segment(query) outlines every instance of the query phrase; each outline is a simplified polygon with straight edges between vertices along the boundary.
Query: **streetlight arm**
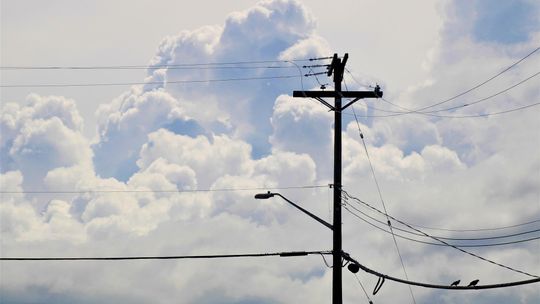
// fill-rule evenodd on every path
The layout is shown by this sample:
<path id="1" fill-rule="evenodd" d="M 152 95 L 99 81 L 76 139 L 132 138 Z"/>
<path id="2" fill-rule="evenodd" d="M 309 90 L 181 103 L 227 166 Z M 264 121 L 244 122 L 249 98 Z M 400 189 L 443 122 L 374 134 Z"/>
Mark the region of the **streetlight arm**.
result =
<path id="1" fill-rule="evenodd" d="M 327 222 L 315 215 L 303 208 L 291 201 L 285 197 L 278 193 L 273 193 L 273 195 L 276 195 L 280 197 L 304 213 L 316 220 L 320 223 L 332 230 L 333 230 L 333 226 Z"/>

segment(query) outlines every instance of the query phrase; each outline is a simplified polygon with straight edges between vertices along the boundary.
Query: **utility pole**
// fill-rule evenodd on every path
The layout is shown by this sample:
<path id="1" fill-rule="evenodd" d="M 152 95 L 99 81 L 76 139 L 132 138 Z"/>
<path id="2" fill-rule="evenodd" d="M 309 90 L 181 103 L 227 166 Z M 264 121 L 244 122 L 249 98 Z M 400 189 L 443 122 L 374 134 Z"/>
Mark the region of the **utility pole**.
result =
<path id="1" fill-rule="evenodd" d="M 374 91 L 341 91 L 341 85 L 348 57 L 347 52 L 341 60 L 336 53 L 333 56 L 332 61 L 328 69 L 327 76 L 330 77 L 333 73 L 334 91 L 293 91 L 293 97 L 313 98 L 319 101 L 324 105 L 330 108 L 334 113 L 334 170 L 333 193 L 333 248 L 332 252 L 333 260 L 333 271 L 332 304 L 342 304 L 342 222 L 341 201 L 342 179 L 342 111 L 358 100 L 364 98 L 381 98 L 383 93 L 377 85 Z M 326 102 L 323 98 L 330 98 L 335 97 L 334 106 Z M 342 98 L 354 98 L 343 107 L 342 105 Z"/>

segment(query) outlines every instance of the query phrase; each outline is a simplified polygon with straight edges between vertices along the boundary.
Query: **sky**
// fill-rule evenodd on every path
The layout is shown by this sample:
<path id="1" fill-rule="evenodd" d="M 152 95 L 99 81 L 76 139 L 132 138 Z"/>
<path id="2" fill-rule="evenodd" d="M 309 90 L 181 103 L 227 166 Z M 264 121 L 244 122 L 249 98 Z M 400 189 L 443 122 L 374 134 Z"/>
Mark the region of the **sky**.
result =
<path id="1" fill-rule="evenodd" d="M 5 257 L 83 257 L 257 253 L 331 250 L 332 236 L 329 230 L 277 197 L 256 201 L 253 196 L 268 189 L 281 194 L 331 223 L 332 188 L 333 114 L 316 100 L 292 98 L 292 90 L 319 90 L 322 84 L 332 90 L 332 80 L 324 75 L 305 77 L 300 75 L 325 71 L 324 67 L 303 68 L 311 64 L 328 64 L 327 60 L 306 61 L 311 58 L 349 54 L 343 87 L 348 90 L 370 90 L 380 84 L 385 98 L 361 100 L 343 113 L 343 188 L 349 194 L 418 230 L 393 222 L 396 234 L 429 243 L 439 242 L 413 233 L 425 232 L 461 246 L 488 245 L 540 237 L 540 92 L 539 88 L 540 44 L 540 3 L 531 0 L 493 1 L 321 1 L 317 0 L 213 1 L 69 1 L 1 0 L 0 5 L 1 23 L 0 72 L 0 256 Z M 330 303 L 333 273 L 319 254 L 305 257 L 274 257 L 210 260 L 105 261 L 0 261 L 0 303 L 9 303 Z M 442 285 L 461 279 L 460 286 L 478 278 L 480 285 L 525 280 L 540 274 L 540 242 L 536 240 L 496 246 L 460 247 L 493 263 L 449 247 L 424 244 L 396 237 L 404 268 L 391 235 L 365 222 L 385 228 L 386 217 L 354 199 L 343 200 L 343 249 L 365 266 L 395 277 Z M 539 303 L 540 289 L 538 284 L 481 291 L 441 290 L 411 287 L 387 280 L 377 295 L 370 295 L 378 277 L 360 271 L 356 277 L 343 269 L 343 303 L 368 303 L 359 281 L 375 303 Z M 87 67 L 83 69 L 15 69 L 11 67 Z M 68 84 L 77 86 L 42 86 Z"/>

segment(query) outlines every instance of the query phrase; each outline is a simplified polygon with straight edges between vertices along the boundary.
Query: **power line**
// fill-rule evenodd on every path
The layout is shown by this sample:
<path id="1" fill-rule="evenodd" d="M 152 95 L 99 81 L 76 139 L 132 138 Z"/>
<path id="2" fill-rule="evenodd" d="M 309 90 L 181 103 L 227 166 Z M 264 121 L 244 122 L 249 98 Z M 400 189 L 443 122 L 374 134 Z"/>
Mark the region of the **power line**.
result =
<path id="1" fill-rule="evenodd" d="M 407 111 L 398 111 L 386 110 L 368 106 L 368 108 L 383 112 L 392 113 L 384 117 L 407 115 L 405 114 L 417 114 L 438 117 L 453 117 L 455 116 L 437 115 L 433 113 L 437 113 L 459 109 L 467 107 L 489 100 L 506 92 L 521 85 L 530 80 L 540 75 L 540 72 L 536 72 L 536 73 L 506 88 L 488 96 L 471 102 L 464 103 L 460 105 L 437 110 L 427 111 L 411 110 L 400 106 L 394 103 L 388 101 L 384 98 L 380 98 L 385 102 L 405 110 Z"/>
<path id="2" fill-rule="evenodd" d="M 317 254 L 318 255 L 331 254 L 331 251 L 295 251 L 291 252 L 263 253 L 230 254 L 212 255 L 186 255 L 164 256 L 127 256 L 105 257 L 0 257 L 0 261 L 103 261 L 110 260 L 108 261 L 121 260 L 149 260 L 192 259 L 210 259 L 233 258 L 261 257 L 278 256 L 283 257 L 304 256 Z"/>
<path id="3" fill-rule="evenodd" d="M 540 50 L 540 47 L 538 47 L 532 51 L 509 66 L 504 69 L 500 72 L 482 82 L 476 85 L 471 88 L 466 90 L 451 97 L 422 108 L 418 109 L 415 109 L 415 111 L 420 111 L 437 106 L 438 105 L 448 102 L 466 94 L 484 85 L 498 77 L 511 69 L 516 66 L 535 53 L 539 50 Z"/>
<path id="4" fill-rule="evenodd" d="M 518 107 L 496 112 L 481 113 L 477 114 L 463 115 L 444 115 L 432 114 L 426 113 L 426 115 L 435 117 L 444 118 L 456 119 L 463 118 L 480 118 L 494 116 L 514 112 L 522 110 L 540 105 L 540 101 L 535 103 Z M 368 118 L 378 118 L 395 117 L 399 116 L 404 114 L 394 115 L 396 114 L 392 114 L 388 115 L 358 115 L 359 117 Z M 353 116 L 353 113 L 343 113 L 346 115 Z M 368 108 L 375 109 L 375 108 L 368 106 Z M 413 114 L 412 111 L 410 114 Z M 403 113 L 408 114 L 410 113 Z M 379 110 L 382 111 L 384 110 Z"/>
<path id="5" fill-rule="evenodd" d="M 356 273 L 353 273 L 353 274 L 355 277 L 357 281 L 361 287 L 362 290 L 366 297 L 368 301 L 368 303 L 373 304 L 373 303 L 369 295 L 361 282 Z"/>
<path id="6" fill-rule="evenodd" d="M 172 64 L 140 65 L 113 65 L 91 66 L 0 66 L 0 70 L 91 70 L 98 69 L 96 70 L 109 69 L 151 69 L 174 68 L 189 68 L 204 67 L 223 66 L 257 64 L 282 63 L 299 62 L 313 61 L 317 59 L 314 58 L 310 59 L 280 60 L 270 60 L 248 61 L 211 62 L 188 63 Z"/>
<path id="7" fill-rule="evenodd" d="M 465 229 L 456 229 L 440 228 L 425 226 L 414 224 L 409 224 L 416 227 L 426 229 L 433 230 L 437 230 L 455 232 L 469 232 L 486 231 L 501 230 L 511 228 L 528 225 L 533 223 L 540 222 L 540 220 L 533 220 L 527 222 L 505 226 L 491 228 L 487 228 Z"/>
<path id="8" fill-rule="evenodd" d="M 540 278 L 536 275 L 531 274 L 527 272 L 513 268 L 478 255 L 451 244 L 445 241 L 432 236 L 403 222 L 387 214 L 386 214 L 367 203 L 357 198 L 350 195 L 344 190 L 342 190 L 346 197 L 355 200 L 380 213 L 389 217 L 395 221 L 400 223 L 405 226 L 422 234 L 439 242 L 455 249 L 459 251 L 484 261 L 503 268 L 532 277 L 536 278 Z"/>
<path id="9" fill-rule="evenodd" d="M 354 76 L 349 69 L 345 68 L 346 71 L 353 80 L 355 82 L 359 85 L 364 87 L 371 88 L 375 88 L 371 85 L 367 84 L 363 84 L 358 81 Z"/>
<path id="10" fill-rule="evenodd" d="M 101 83 L 67 84 L 4 84 L 0 85 L 0 88 L 25 88 L 48 87 L 85 87 L 108 86 L 118 86 L 141 85 L 156 85 L 179 84 L 207 83 L 222 82 L 244 81 L 259 80 L 284 79 L 297 78 L 301 76 L 297 75 L 279 75 L 277 76 L 246 77 L 240 78 L 230 78 L 214 79 L 192 80 L 177 80 L 173 81 L 151 82 L 135 82 L 113 83 Z"/>
<path id="11" fill-rule="evenodd" d="M 470 102 L 461 104 L 461 105 L 436 110 L 428 111 L 423 112 L 415 110 L 410 110 L 406 112 L 389 111 L 385 110 L 377 109 L 380 111 L 386 112 L 393 113 L 397 116 L 407 114 L 424 114 L 424 115 L 443 112 L 445 111 L 449 111 L 466 107 L 486 101 L 502 94 L 540 75 L 540 72 L 536 72 L 536 73 L 504 89 L 486 97 Z M 395 104 L 382 99 L 386 102 L 390 104 L 395 105 Z"/>
<path id="12" fill-rule="evenodd" d="M 156 70 L 160 69 L 175 70 L 232 70 L 236 69 L 243 70 L 270 69 L 285 69 L 296 68 L 292 66 L 210 66 L 190 65 L 186 64 L 186 65 L 177 66 L 171 65 L 145 66 L 78 66 L 36 67 L 0 67 L 0 70 L 8 71 L 13 70 Z"/>
<path id="13" fill-rule="evenodd" d="M 415 109 L 408 109 L 389 102 L 387 102 L 408 112 L 396 112 L 395 115 L 376 115 L 362 116 L 365 117 L 386 117 L 397 116 L 412 113 L 422 114 L 422 111 L 450 101 L 462 96 L 488 83 L 511 69 L 519 64 L 538 51 L 540 47 L 537 47 L 529 53 L 501 71 L 476 85 L 464 91 L 453 96 L 424 107 Z M 458 118 L 481 117 L 489 116 L 507 113 L 523 109 L 540 104 L 540 102 L 532 105 L 517 108 L 499 112 L 489 113 L 478 115 L 449 116 L 445 115 L 429 115 L 431 116 L 447 118 Z M 538 73 L 513 86 L 495 94 L 495 96 L 501 94 L 510 89 L 538 75 Z M 360 83 L 349 70 L 345 70 L 358 85 L 371 87 L 373 86 Z M 432 113 L 467 106 L 479 102 L 475 102 L 459 106 L 441 110 L 428 112 L 423 113 Z M 489 98 L 487 98 L 480 101 L 483 101 Z"/>
<path id="14" fill-rule="evenodd" d="M 350 257 L 347 257 L 359 266 L 359 268 L 366 272 L 374 275 L 380 278 L 382 278 L 409 285 L 438 289 L 457 290 L 475 290 L 490 289 L 503 288 L 522 285 L 531 284 L 540 282 L 540 278 L 537 277 L 532 279 L 526 280 L 484 285 L 466 286 L 455 286 L 436 284 L 427 283 L 407 280 L 400 279 L 392 276 L 387 275 L 377 271 L 371 269 L 361 264 L 357 261 Z"/>
<path id="15" fill-rule="evenodd" d="M 464 95 L 470 92 L 475 90 L 500 76 L 519 64 L 538 51 L 540 47 L 537 47 L 529 53 L 501 71 L 485 80 L 474 86 L 464 91 L 453 96 L 434 103 L 430 105 L 412 110 L 413 109 L 406 109 L 407 111 L 412 112 L 419 112 L 436 106 L 442 104 L 446 103 Z M 348 69 L 347 71 L 351 76 L 354 81 L 361 86 L 366 86 L 357 81 Z"/>
<path id="16" fill-rule="evenodd" d="M 382 194 L 375 172 L 373 165 L 370 158 L 366 143 L 365 142 L 363 133 L 361 130 L 359 122 L 354 109 L 354 105 L 352 105 L 352 110 L 355 118 L 359 133 L 359 138 L 360 136 L 364 149 L 365 153 L 369 163 L 373 179 L 375 183 L 381 203 L 386 215 L 387 211 L 385 204 Z M 394 235 L 393 227 L 392 226 L 390 220 L 387 215 L 387 223 L 391 233 L 395 247 L 399 257 L 402 268 L 406 278 L 408 279 L 408 275 L 406 269 L 399 247 L 396 239 Z M 415 297 L 411 287 L 409 285 L 409 289 L 413 303 L 417 304 L 416 303 Z M 345 81 L 345 85 L 348 91 L 348 89 Z"/>
<path id="17" fill-rule="evenodd" d="M 506 92 L 540 75 L 540 72 L 536 72 L 536 73 L 526 78 L 511 86 L 493 94 L 489 96 L 469 103 L 465 103 L 461 105 L 446 108 L 424 112 L 422 113 L 437 113 L 466 107 L 483 102 Z"/>
<path id="18" fill-rule="evenodd" d="M 508 245 L 520 243 L 527 242 L 540 239 L 540 235 L 539 237 L 533 237 L 531 238 L 512 241 L 495 243 L 485 244 L 450 244 L 457 247 L 466 248 L 490 247 Z M 352 215 L 357 218 L 378 229 L 384 232 L 391 234 L 392 232 L 376 225 L 362 217 L 348 208 L 347 205 L 343 207 Z M 398 237 L 406 240 L 428 245 L 441 246 L 448 246 L 445 244 L 424 241 L 404 236 L 397 233 L 393 234 Z M 353 205 L 349 205 L 350 208 L 356 209 Z M 398 230 L 402 230 L 395 227 Z"/>
<path id="19" fill-rule="evenodd" d="M 448 237 L 433 235 L 434 237 L 447 240 L 466 241 L 488 240 L 506 238 L 528 234 L 540 231 L 540 229 L 536 229 L 530 230 L 511 234 L 494 236 L 487 237 L 463 238 Z M 377 219 L 363 212 L 354 206 L 349 205 L 358 212 L 377 222 L 381 224 L 386 225 L 383 221 Z M 397 230 L 407 233 L 419 236 L 424 236 L 423 234 L 403 229 L 398 227 L 393 227 Z M 412 226 L 411 224 L 407 223 L 408 224 Z"/>
<path id="20" fill-rule="evenodd" d="M 205 189 L 182 190 L 184 189 L 176 190 L 154 190 L 150 189 L 146 190 L 127 190 L 113 189 L 109 190 L 103 189 L 104 190 L 96 189 L 74 190 L 40 190 L 16 191 L 4 190 L 0 191 L 0 194 L 73 194 L 96 193 L 190 193 L 213 192 L 245 191 L 266 190 L 276 190 L 299 189 L 304 189 L 325 188 L 330 187 L 327 185 L 306 185 L 302 186 L 271 187 L 234 188 Z"/>

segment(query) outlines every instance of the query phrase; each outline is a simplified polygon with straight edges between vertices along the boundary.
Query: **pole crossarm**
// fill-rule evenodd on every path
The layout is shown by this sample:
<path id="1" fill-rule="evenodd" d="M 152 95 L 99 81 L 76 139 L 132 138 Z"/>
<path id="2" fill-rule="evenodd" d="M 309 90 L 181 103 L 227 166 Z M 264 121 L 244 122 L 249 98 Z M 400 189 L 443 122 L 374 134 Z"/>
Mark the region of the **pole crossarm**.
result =
<path id="1" fill-rule="evenodd" d="M 319 91 L 293 91 L 293 97 L 306 98 L 314 98 L 334 112 L 334 140 L 333 201 L 333 225 L 313 217 L 324 225 L 333 230 L 333 246 L 332 255 L 333 265 L 340 265 L 342 262 L 342 220 L 341 199 L 342 177 L 342 111 L 353 104 L 357 101 L 364 98 L 380 98 L 384 95 L 379 86 L 376 86 L 373 91 L 342 91 L 341 84 L 348 57 L 347 53 L 341 58 L 336 54 L 333 55 L 331 64 L 328 66 L 327 77 L 333 76 L 334 87 L 334 91 L 321 90 Z M 342 267 L 333 267 L 332 274 L 332 304 L 343 304 L 342 289 Z M 354 99 L 342 107 L 342 98 Z M 327 102 L 322 98 L 334 98 L 334 106 Z"/>
<path id="2" fill-rule="evenodd" d="M 326 106 L 332 111 L 342 111 L 349 107 L 357 101 L 361 99 L 368 98 L 381 98 L 383 95 L 383 93 L 378 86 L 372 91 L 342 91 L 338 90 L 334 91 L 293 91 L 293 97 L 308 98 L 313 98 L 317 100 L 321 103 Z M 346 104 L 346 105 L 339 108 L 333 106 L 324 100 L 323 98 L 337 98 L 355 98 Z"/>
<path id="3" fill-rule="evenodd" d="M 338 97 L 345 98 L 356 98 L 360 99 L 367 98 L 381 98 L 384 92 L 375 90 L 373 91 L 330 91 L 322 90 L 320 91 L 293 91 L 293 97 L 319 98 L 334 98 Z"/>

